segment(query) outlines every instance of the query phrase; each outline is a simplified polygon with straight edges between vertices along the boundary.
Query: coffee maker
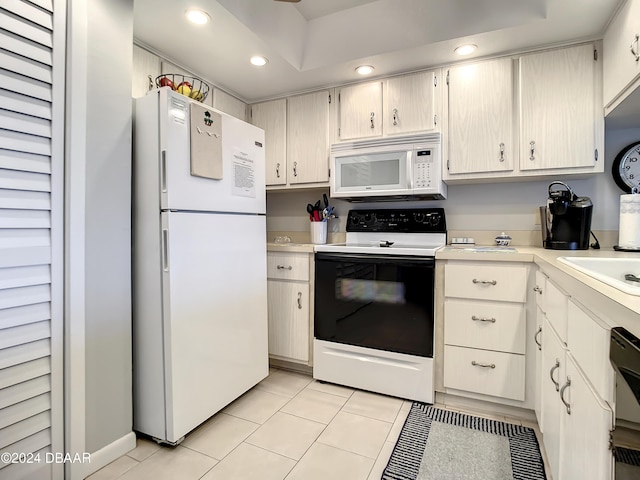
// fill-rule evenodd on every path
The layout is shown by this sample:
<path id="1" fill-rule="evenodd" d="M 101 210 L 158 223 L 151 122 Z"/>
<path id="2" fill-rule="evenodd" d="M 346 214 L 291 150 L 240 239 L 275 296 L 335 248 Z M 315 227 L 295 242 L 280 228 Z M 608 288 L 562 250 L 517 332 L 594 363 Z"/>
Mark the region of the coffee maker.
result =
<path id="1" fill-rule="evenodd" d="M 585 250 L 589 248 L 589 243 L 593 205 L 589 197 L 578 197 L 566 183 L 558 181 L 554 181 L 549 185 L 548 190 L 549 195 L 546 208 L 541 208 L 541 216 L 544 210 L 544 216 L 541 220 L 544 248 L 560 250 Z M 557 185 L 564 187 L 564 189 L 551 189 Z"/>

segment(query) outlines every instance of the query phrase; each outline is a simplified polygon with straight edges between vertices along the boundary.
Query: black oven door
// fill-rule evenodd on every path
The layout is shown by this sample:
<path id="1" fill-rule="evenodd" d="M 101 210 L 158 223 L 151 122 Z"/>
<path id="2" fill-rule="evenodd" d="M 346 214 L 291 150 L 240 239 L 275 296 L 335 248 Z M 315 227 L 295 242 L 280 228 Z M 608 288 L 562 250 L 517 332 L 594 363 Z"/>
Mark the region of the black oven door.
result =
<path id="1" fill-rule="evenodd" d="M 314 337 L 321 340 L 426 357 L 433 357 L 434 295 L 435 260 L 431 257 L 413 257 L 405 256 L 332 253 L 315 253 L 315 300 Z"/>

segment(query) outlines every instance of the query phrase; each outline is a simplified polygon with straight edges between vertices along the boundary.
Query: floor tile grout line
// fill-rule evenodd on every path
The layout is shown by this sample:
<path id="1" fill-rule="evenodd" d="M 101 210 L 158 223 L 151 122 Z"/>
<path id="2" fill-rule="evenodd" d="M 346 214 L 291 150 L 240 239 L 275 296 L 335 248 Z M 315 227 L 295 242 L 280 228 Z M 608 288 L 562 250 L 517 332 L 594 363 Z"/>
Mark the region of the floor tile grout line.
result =
<path id="1" fill-rule="evenodd" d="M 294 466 L 300 461 L 290 457 L 289 457 L 281 453 L 275 452 L 266 448 L 262 446 L 253 444 L 246 441 L 246 439 L 237 446 L 239 446 L 243 443 L 262 450 L 279 456 L 281 457 L 292 461 L 295 462 Z M 301 456 L 300 460 L 303 457 Z M 314 440 L 314 442 L 312 444 L 316 442 Z"/>

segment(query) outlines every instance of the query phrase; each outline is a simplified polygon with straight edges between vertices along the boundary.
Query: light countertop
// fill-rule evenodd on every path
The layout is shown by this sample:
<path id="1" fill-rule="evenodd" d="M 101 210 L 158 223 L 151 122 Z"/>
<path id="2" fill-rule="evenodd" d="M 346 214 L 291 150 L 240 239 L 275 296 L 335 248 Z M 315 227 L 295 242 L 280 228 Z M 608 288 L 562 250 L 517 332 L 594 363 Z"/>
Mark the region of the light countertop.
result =
<path id="1" fill-rule="evenodd" d="M 303 243 L 280 243 L 268 242 L 267 245 L 267 251 L 281 252 L 304 253 L 313 253 L 315 244 Z"/>

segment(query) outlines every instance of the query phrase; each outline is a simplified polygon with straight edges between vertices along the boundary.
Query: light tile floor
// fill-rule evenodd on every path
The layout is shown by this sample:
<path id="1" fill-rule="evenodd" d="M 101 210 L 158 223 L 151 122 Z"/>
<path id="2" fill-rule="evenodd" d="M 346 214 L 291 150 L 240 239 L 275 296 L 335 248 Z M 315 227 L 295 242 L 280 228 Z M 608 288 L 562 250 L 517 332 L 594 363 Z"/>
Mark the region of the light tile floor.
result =
<path id="1" fill-rule="evenodd" d="M 188 435 L 178 447 L 161 446 L 148 439 L 138 438 L 136 448 L 90 476 L 88 480 L 200 480 L 320 480 L 379 480 L 413 402 L 315 381 L 311 377 L 283 370 L 271 369 L 269 377 Z M 516 419 L 465 412 L 513 423 L 521 423 Z M 535 428 L 538 435 L 537 425 L 523 425 Z"/>

